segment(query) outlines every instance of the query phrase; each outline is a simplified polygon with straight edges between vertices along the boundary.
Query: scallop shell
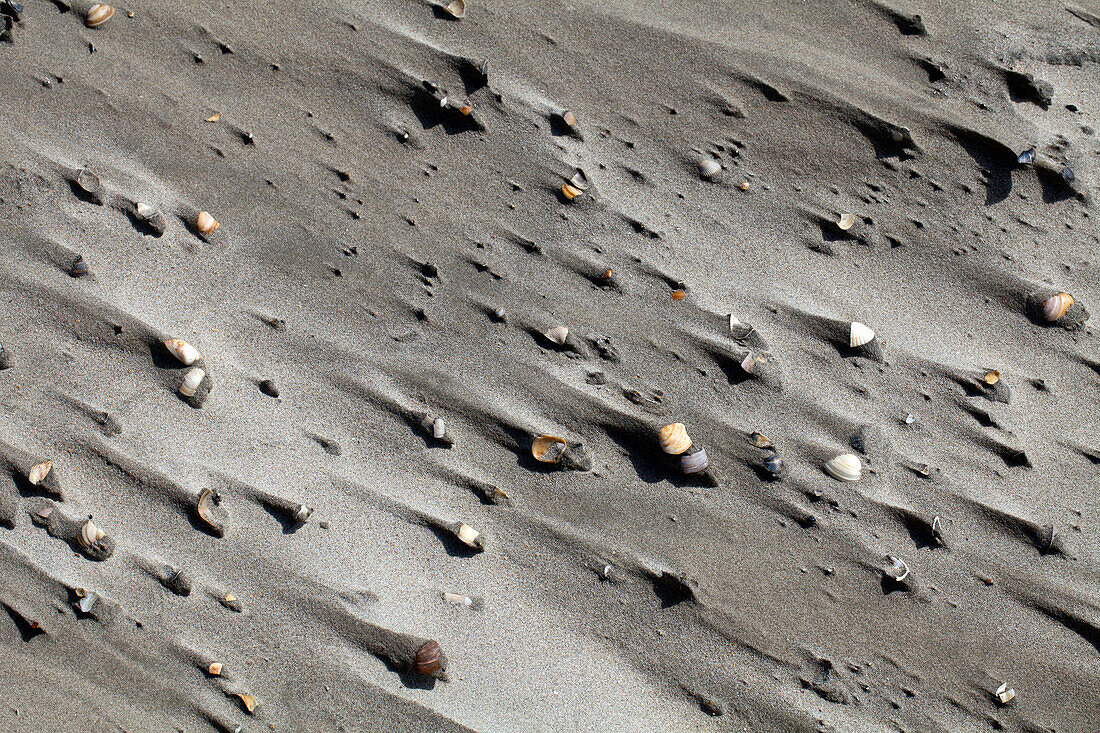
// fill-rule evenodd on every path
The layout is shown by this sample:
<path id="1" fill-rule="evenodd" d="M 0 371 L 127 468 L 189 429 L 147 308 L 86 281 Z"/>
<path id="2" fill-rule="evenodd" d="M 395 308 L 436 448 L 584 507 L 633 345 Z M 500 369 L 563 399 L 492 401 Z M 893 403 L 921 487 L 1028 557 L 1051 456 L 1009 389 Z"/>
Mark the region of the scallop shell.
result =
<path id="1" fill-rule="evenodd" d="M 452 0 L 454 1 L 445 6 L 444 10 L 453 17 L 459 19 L 464 18 L 466 14 L 466 4 L 465 0 Z"/>
<path id="2" fill-rule="evenodd" d="M 184 377 L 182 382 L 179 387 L 179 393 L 185 397 L 191 397 L 195 395 L 206 375 L 205 371 L 200 368 L 196 367 L 189 370 Z"/>
<path id="3" fill-rule="evenodd" d="M 562 184 L 561 190 L 562 194 L 570 201 L 583 194 L 583 191 L 570 183 L 567 182 Z"/>
<path id="4" fill-rule="evenodd" d="M 536 437 L 532 444 L 531 451 L 534 458 L 540 462 L 549 463 L 558 463 L 567 448 L 567 442 L 562 438 L 556 436 L 544 435 Z"/>
<path id="5" fill-rule="evenodd" d="M 223 668 L 223 664 L 218 662 L 214 662 L 209 665 L 208 669 L 208 673 L 213 676 L 220 676 Z"/>
<path id="6" fill-rule="evenodd" d="M 94 525 L 90 519 L 84 523 L 78 536 L 78 540 L 81 545 L 85 547 L 90 547 L 105 537 L 105 533 Z"/>
<path id="7" fill-rule="evenodd" d="M 1050 322 L 1054 322 L 1063 317 L 1069 308 L 1074 302 L 1073 297 L 1068 293 L 1063 292 L 1049 297 L 1043 302 L 1041 310 L 1045 319 Z"/>
<path id="8" fill-rule="evenodd" d="M 704 178 L 712 178 L 718 175 L 722 170 L 721 164 L 710 158 L 705 158 L 699 162 L 698 167 L 699 175 Z"/>
<path id="9" fill-rule="evenodd" d="M 221 225 L 212 215 L 205 211 L 200 211 L 196 218 L 196 229 L 203 235 L 209 235 L 218 230 Z"/>
<path id="10" fill-rule="evenodd" d="M 854 348 L 865 345 L 874 339 L 875 335 L 874 331 L 864 324 L 857 322 L 852 322 L 850 326 L 850 330 L 849 347 Z"/>
<path id="11" fill-rule="evenodd" d="M 705 471 L 709 465 L 709 460 L 704 449 L 698 451 L 690 454 L 685 454 L 681 456 L 681 468 L 684 474 L 695 474 Z"/>
<path id="12" fill-rule="evenodd" d="M 908 565 L 902 560 L 889 554 L 886 558 L 888 565 L 884 572 L 891 578 L 899 582 L 905 580 L 910 572 Z"/>
<path id="13" fill-rule="evenodd" d="M 851 229 L 854 225 L 856 220 L 854 215 L 850 213 L 845 213 L 840 218 L 837 223 L 838 228 L 845 231 Z"/>
<path id="14" fill-rule="evenodd" d="M 90 28 L 99 26 L 111 19 L 115 13 L 115 9 L 111 5 L 97 3 L 91 6 L 88 11 L 85 20 L 85 25 Z"/>
<path id="15" fill-rule="evenodd" d="M 180 339 L 168 339 L 163 342 L 166 348 L 182 363 L 189 366 L 203 357 L 194 346 Z"/>
<path id="16" fill-rule="evenodd" d="M 53 462 L 48 460 L 32 466 L 28 472 L 28 481 L 33 485 L 37 485 L 41 483 L 51 471 Z"/>
<path id="17" fill-rule="evenodd" d="M 692 442 L 686 431 L 685 425 L 679 423 L 675 423 L 664 426 L 658 431 L 658 439 L 661 447 L 664 452 L 671 455 L 680 455 L 687 451 L 691 446 Z"/>
<path id="18" fill-rule="evenodd" d="M 559 345 L 564 345 L 568 337 L 569 329 L 563 326 L 555 326 L 544 333 L 545 337 L 551 341 Z"/>
<path id="19" fill-rule="evenodd" d="M 850 482 L 855 482 L 861 479 L 862 471 L 862 465 L 860 459 L 853 454 L 847 453 L 839 455 L 828 461 L 824 465 L 824 469 L 827 474 L 839 480 Z"/>
<path id="20" fill-rule="evenodd" d="M 481 533 L 466 524 L 461 524 L 458 529 L 457 533 L 457 537 L 460 541 L 469 546 L 474 548 L 478 547 L 477 540 Z"/>
<path id="21" fill-rule="evenodd" d="M 435 640 L 429 640 L 416 651 L 413 662 L 413 668 L 418 674 L 425 675 L 430 675 L 442 668 L 442 651 L 440 645 Z"/>

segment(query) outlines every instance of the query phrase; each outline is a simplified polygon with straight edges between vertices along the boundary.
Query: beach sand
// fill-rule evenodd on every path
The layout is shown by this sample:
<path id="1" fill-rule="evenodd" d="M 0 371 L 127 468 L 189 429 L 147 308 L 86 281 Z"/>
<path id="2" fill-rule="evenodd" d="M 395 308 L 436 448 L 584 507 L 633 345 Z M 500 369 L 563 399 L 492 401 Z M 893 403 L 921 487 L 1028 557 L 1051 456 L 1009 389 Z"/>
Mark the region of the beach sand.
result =
<path id="1" fill-rule="evenodd" d="M 15 731 L 735 731 L 1082 732 L 1100 729 L 1100 510 L 1097 499 L 1100 355 L 1089 311 L 1100 307 L 1099 234 L 1092 191 L 1100 173 L 1100 8 L 1090 2 L 779 2 L 469 0 L 463 19 L 423 0 L 131 3 L 89 29 L 89 4 L 28 0 L 0 18 L 0 368 L 0 729 Z M 662 426 L 679 423 L 708 460 L 705 472 L 688 474 L 657 440 Z M 859 459 L 859 481 L 838 481 L 823 466 L 842 453 Z M 202 355 L 187 367 L 163 343 L 179 338 Z M 560 463 L 536 461 L 532 442 L 548 440 Z M 874 331 L 871 342 L 852 346 L 853 321 Z M 199 211 L 221 224 L 203 235 Z"/>

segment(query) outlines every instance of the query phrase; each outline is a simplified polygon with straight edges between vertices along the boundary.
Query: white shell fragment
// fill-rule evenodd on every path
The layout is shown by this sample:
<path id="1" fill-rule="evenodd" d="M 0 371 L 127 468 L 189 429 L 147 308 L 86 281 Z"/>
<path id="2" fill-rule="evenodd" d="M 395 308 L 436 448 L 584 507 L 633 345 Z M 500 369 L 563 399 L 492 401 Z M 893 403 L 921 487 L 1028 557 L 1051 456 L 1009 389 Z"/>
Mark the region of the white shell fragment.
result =
<path id="1" fill-rule="evenodd" d="M 854 225 L 856 220 L 854 215 L 850 213 L 846 213 L 842 215 L 837 223 L 838 228 L 845 231 L 851 229 Z"/>
<path id="2" fill-rule="evenodd" d="M 705 158 L 698 164 L 699 175 L 704 178 L 712 178 L 717 175 L 722 171 L 722 166 L 716 161 L 710 158 Z"/>
<path id="3" fill-rule="evenodd" d="M 90 547 L 104 537 L 105 533 L 94 525 L 90 519 L 83 526 L 78 537 L 78 541 L 85 547 Z"/>
<path id="4" fill-rule="evenodd" d="M 1003 705 L 1009 703 L 1015 696 L 1015 690 L 1008 687 L 1007 683 L 1002 683 L 997 689 L 995 693 L 997 700 Z"/>
<path id="5" fill-rule="evenodd" d="M 179 393 L 185 397 L 190 397 L 194 396 L 206 374 L 203 369 L 196 367 L 187 372 L 179 388 Z"/>
<path id="6" fill-rule="evenodd" d="M 89 613 L 99 598 L 98 594 L 91 592 L 86 592 L 81 598 L 78 604 L 79 609 L 84 613 Z"/>
<path id="7" fill-rule="evenodd" d="M 873 330 L 864 324 L 859 322 L 852 322 L 850 326 L 850 330 L 849 347 L 854 348 L 865 345 L 875 338 L 875 334 Z"/>
<path id="8" fill-rule="evenodd" d="M 824 464 L 824 469 L 827 474 L 841 481 L 855 482 L 860 480 L 862 473 L 862 465 L 860 459 L 853 454 L 847 453 L 838 455 Z"/>
<path id="9" fill-rule="evenodd" d="M 294 521 L 300 523 L 305 523 L 312 514 L 314 510 L 312 508 L 305 505 L 299 505 L 296 510 L 293 516 Z"/>
<path id="10" fill-rule="evenodd" d="M 888 565 L 884 572 L 895 581 L 901 582 L 909 575 L 910 570 L 907 564 L 902 560 L 888 554 L 886 558 Z"/>
<path id="11" fill-rule="evenodd" d="M 182 363 L 189 366 L 202 357 L 201 353 L 192 345 L 180 339 L 168 339 L 164 341 L 165 347 Z"/>
<path id="12" fill-rule="evenodd" d="M 458 530 L 457 535 L 458 539 L 470 547 L 476 547 L 475 543 L 480 534 L 480 532 L 465 524 L 461 524 Z"/>
<path id="13" fill-rule="evenodd" d="M 563 326 L 555 326 L 544 333 L 547 339 L 559 345 L 564 345 L 568 337 L 569 329 Z"/>
<path id="14" fill-rule="evenodd" d="M 441 418 L 436 418 L 432 424 L 432 433 L 434 438 L 439 439 L 445 435 L 446 429 L 444 420 Z"/>
<path id="15" fill-rule="evenodd" d="M 28 473 L 28 481 L 33 485 L 37 485 L 46 478 L 52 468 L 52 461 L 47 460 L 32 466 Z"/>
<path id="16" fill-rule="evenodd" d="M 466 606 L 468 607 L 473 605 L 473 599 L 467 596 L 450 592 L 444 592 L 443 595 L 444 600 L 449 603 L 458 606 Z"/>

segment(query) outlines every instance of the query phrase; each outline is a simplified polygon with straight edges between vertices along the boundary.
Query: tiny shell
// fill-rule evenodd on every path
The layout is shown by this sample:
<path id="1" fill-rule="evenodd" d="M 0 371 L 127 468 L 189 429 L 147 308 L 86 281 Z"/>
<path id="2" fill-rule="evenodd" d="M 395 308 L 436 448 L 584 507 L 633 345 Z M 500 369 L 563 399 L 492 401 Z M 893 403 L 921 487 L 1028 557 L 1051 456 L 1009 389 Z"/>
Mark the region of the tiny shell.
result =
<path id="1" fill-rule="evenodd" d="M 69 269 L 69 274 L 73 277 L 81 277 L 88 274 L 88 270 L 87 263 L 82 255 L 77 255 L 72 262 Z"/>
<path id="2" fill-rule="evenodd" d="M 848 453 L 838 455 L 824 464 L 824 469 L 827 474 L 839 480 L 850 482 L 854 482 L 860 480 L 862 473 L 862 465 L 858 457 L 853 454 Z"/>
<path id="3" fill-rule="evenodd" d="M 214 662 L 209 665 L 208 669 L 208 673 L 213 676 L 220 676 L 223 668 L 223 664 L 218 662 Z"/>
<path id="4" fill-rule="evenodd" d="M 581 195 L 584 191 L 567 182 L 562 184 L 561 190 L 562 194 L 570 201 Z"/>
<path id="5" fill-rule="evenodd" d="M 205 211 L 200 211 L 196 218 L 196 229 L 203 235 L 209 235 L 218 230 L 222 226 L 212 215 Z"/>
<path id="6" fill-rule="evenodd" d="M 1000 704 L 1004 705 L 1010 702 L 1015 696 L 1015 690 L 1008 687 L 1007 683 L 1002 683 L 996 690 L 995 695 Z"/>
<path id="7" fill-rule="evenodd" d="M 157 216 L 158 212 L 155 206 L 149 204 L 144 202 L 136 202 L 136 215 L 142 220 L 147 221 Z"/>
<path id="8" fill-rule="evenodd" d="M 875 335 L 874 331 L 864 324 L 857 322 L 852 322 L 850 326 L 850 331 L 849 346 L 853 348 L 865 345 L 874 339 Z"/>
<path id="9" fill-rule="evenodd" d="M 1072 184 L 1075 180 L 1076 177 L 1073 171 L 1067 166 L 1063 168 L 1062 173 L 1063 178 L 1067 184 Z"/>
<path id="10" fill-rule="evenodd" d="M 79 187 L 86 192 L 94 194 L 100 190 L 101 184 L 99 178 L 91 171 L 87 169 L 83 169 L 78 173 L 76 181 Z"/>
<path id="11" fill-rule="evenodd" d="M 577 168 L 575 174 L 569 179 L 569 183 L 574 187 L 582 191 L 588 190 L 589 184 L 588 180 L 583 170 Z"/>
<path id="12" fill-rule="evenodd" d="M 672 291 L 671 296 L 673 300 L 680 301 L 684 300 L 687 296 L 686 291 L 680 289 Z"/>
<path id="13" fill-rule="evenodd" d="M 100 540 L 105 537 L 105 533 L 94 525 L 91 520 L 87 520 L 83 526 L 78 537 L 79 543 L 85 547 L 90 547 Z"/>
<path id="14" fill-rule="evenodd" d="M 81 595 L 81 600 L 77 603 L 78 607 L 82 613 L 89 613 L 99 598 L 97 593 L 84 591 L 83 595 Z"/>
<path id="15" fill-rule="evenodd" d="M 256 701 L 254 697 L 247 693 L 237 693 L 236 695 L 241 701 L 244 707 L 249 714 L 253 713 L 256 707 Z"/>
<path id="16" fill-rule="evenodd" d="M 1035 148 L 1029 148 L 1019 154 L 1017 161 L 1019 165 L 1027 165 L 1033 163 L 1035 159 Z"/>
<path id="17" fill-rule="evenodd" d="M 185 397 L 191 397 L 195 395 L 206 375 L 205 371 L 200 368 L 196 367 L 189 370 L 184 377 L 182 382 L 179 387 L 179 393 Z"/>
<path id="18" fill-rule="evenodd" d="M 764 449 L 769 449 L 774 447 L 774 443 L 766 436 L 759 432 L 754 431 L 754 432 L 750 434 L 749 439 L 750 443 L 756 447 Z"/>
<path id="19" fill-rule="evenodd" d="M 472 606 L 473 600 L 467 596 L 450 592 L 444 592 L 443 595 L 444 600 L 454 605 L 463 606 Z"/>
<path id="20" fill-rule="evenodd" d="M 91 6 L 88 11 L 85 20 L 85 25 L 90 28 L 99 26 L 111 19 L 115 13 L 115 9 L 111 5 L 97 3 Z"/>
<path id="21" fill-rule="evenodd" d="M 1001 374 L 999 370 L 992 370 L 983 376 L 982 380 L 986 385 L 993 386 L 999 381 Z"/>
<path id="22" fill-rule="evenodd" d="M 540 462 L 549 463 L 559 463 L 567 447 L 567 442 L 562 438 L 554 436 L 544 435 L 540 435 L 533 441 L 531 450 L 533 457 Z"/>
<path id="23" fill-rule="evenodd" d="M 445 421 L 441 418 L 436 418 L 432 424 L 432 433 L 434 438 L 438 439 L 443 437 L 446 432 Z"/>
<path id="24" fill-rule="evenodd" d="M 698 167 L 699 175 L 704 178 L 712 178 L 717 175 L 722 171 L 722 166 L 716 161 L 710 158 L 705 158 L 699 162 Z"/>
<path id="25" fill-rule="evenodd" d="M 748 191 L 750 188 L 750 183 L 747 181 L 742 181 L 739 187 L 741 191 Z"/>
<path id="26" fill-rule="evenodd" d="M 442 651 L 438 642 L 431 640 L 425 643 L 415 653 L 413 668 L 418 674 L 425 675 L 430 675 L 434 672 L 441 669 L 442 665 Z"/>
<path id="27" fill-rule="evenodd" d="M 28 480 L 33 485 L 37 485 L 41 483 L 51 471 L 53 462 L 48 460 L 32 466 L 28 472 Z"/>
<path id="28" fill-rule="evenodd" d="M 458 529 L 457 534 L 458 539 L 465 544 L 471 547 L 477 547 L 476 539 L 480 536 L 480 532 L 465 524 L 461 524 Z"/>
<path id="29" fill-rule="evenodd" d="M 1050 322 L 1054 322 L 1063 317 L 1069 308 L 1074 302 L 1073 297 L 1068 293 L 1062 292 L 1047 298 L 1042 305 L 1042 312 L 1045 319 Z"/>
<path id="30" fill-rule="evenodd" d="M 562 111 L 561 116 L 562 120 L 568 125 L 572 127 L 576 124 L 576 119 L 574 114 L 570 111 L 567 110 L 563 112 Z"/>
<path id="31" fill-rule="evenodd" d="M 305 523 L 312 514 L 314 510 L 312 508 L 305 505 L 298 505 L 293 515 L 294 522 Z"/>
<path id="32" fill-rule="evenodd" d="M 907 564 L 903 560 L 888 554 L 886 558 L 888 565 L 884 572 L 891 578 L 899 582 L 904 580 L 909 575 L 910 570 Z"/>
<path id="33" fill-rule="evenodd" d="M 445 11 L 453 17 L 460 19 L 465 17 L 466 13 L 466 4 L 465 0 L 452 0 L 454 1 L 445 6 Z"/>
<path id="34" fill-rule="evenodd" d="M 695 474 L 705 471 L 709 465 L 709 461 L 706 453 L 703 448 L 698 451 L 690 454 L 685 454 L 681 456 L 681 469 L 686 474 Z"/>
<path id="35" fill-rule="evenodd" d="M 202 357 L 201 353 L 192 345 L 180 339 L 169 339 L 164 341 L 165 347 L 182 363 L 189 366 Z"/>
<path id="36" fill-rule="evenodd" d="M 764 469 L 773 477 L 777 478 L 781 476 L 785 469 L 785 462 L 778 455 L 773 453 L 766 458 L 763 464 Z"/>
<path id="37" fill-rule="evenodd" d="M 196 506 L 197 512 L 200 518 L 220 536 L 224 533 L 225 526 L 224 522 L 220 520 L 213 514 L 211 504 L 217 505 L 221 499 L 220 495 L 216 492 L 209 488 L 205 488 L 200 494 Z"/>
<path id="38" fill-rule="evenodd" d="M 544 333 L 545 337 L 551 341 L 559 345 L 565 345 L 569 333 L 569 329 L 563 326 L 555 326 Z"/>
<path id="39" fill-rule="evenodd" d="M 658 433 L 658 439 L 661 447 L 664 452 L 671 455 L 680 455 L 687 451 L 691 446 L 692 442 L 686 431 L 685 425 L 678 423 L 674 423 L 662 427 Z"/>
<path id="40" fill-rule="evenodd" d="M 845 231 L 851 229 L 854 225 L 856 220 L 854 215 L 850 213 L 845 213 L 840 218 L 837 223 L 838 228 Z"/>

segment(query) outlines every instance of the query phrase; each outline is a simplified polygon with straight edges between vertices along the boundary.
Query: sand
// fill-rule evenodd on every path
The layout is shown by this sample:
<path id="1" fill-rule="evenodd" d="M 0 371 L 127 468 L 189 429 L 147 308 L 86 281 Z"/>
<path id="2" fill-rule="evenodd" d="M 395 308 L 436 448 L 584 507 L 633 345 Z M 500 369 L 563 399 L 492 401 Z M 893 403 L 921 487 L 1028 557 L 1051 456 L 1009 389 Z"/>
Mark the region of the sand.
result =
<path id="1" fill-rule="evenodd" d="M 655 2 L 469 2 L 462 20 L 427 2 L 134 2 L 94 29 L 83 25 L 89 4 L 30 0 L 0 19 L 0 295 L 0 606 L 0 728 L 16 731 L 1092 731 L 1100 728 L 1100 588 L 1097 490 L 1100 358 L 1090 313 L 1100 301 L 1094 186 L 1100 175 L 1100 8 L 1091 2 Z M 658 429 L 679 422 L 710 465 L 694 475 L 658 446 Z M 530 452 L 537 435 L 561 436 L 566 459 L 542 464 Z M 823 466 L 845 452 L 860 459 L 860 480 L 838 481 Z M 1075 299 L 1060 320 L 1047 321 L 1041 305 L 1062 291 Z M 163 346 L 169 338 L 191 343 L 202 357 L 187 367 Z M 205 375 L 194 398 L 176 392 L 193 367 Z M 866 324 L 875 339 L 852 348 L 851 322 Z M 221 224 L 204 236 L 195 222 L 201 210 Z M 47 460 L 51 471 L 36 484 L 27 475 Z"/>

